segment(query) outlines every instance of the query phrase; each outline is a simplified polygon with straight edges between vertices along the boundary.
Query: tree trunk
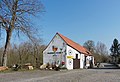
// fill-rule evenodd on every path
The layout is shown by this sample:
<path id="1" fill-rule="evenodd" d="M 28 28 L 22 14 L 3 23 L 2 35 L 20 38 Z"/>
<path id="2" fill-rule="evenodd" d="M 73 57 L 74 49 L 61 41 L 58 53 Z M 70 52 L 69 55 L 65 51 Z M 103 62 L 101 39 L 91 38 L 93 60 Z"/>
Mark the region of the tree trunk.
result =
<path id="1" fill-rule="evenodd" d="M 36 56 L 35 61 L 36 59 L 36 68 L 39 68 L 38 64 L 38 60 Z"/>
<path id="2" fill-rule="evenodd" d="M 20 68 L 21 70 L 22 59 L 20 51 L 20 48 L 18 49 L 19 57 Z"/>
<path id="3" fill-rule="evenodd" d="M 9 48 L 11 35 L 13 33 L 10 31 L 6 31 L 7 35 L 6 36 L 6 41 L 4 50 L 2 60 L 2 66 L 7 66 L 7 53 Z"/>
<path id="4" fill-rule="evenodd" d="M 17 0 L 13 3 L 15 4 L 11 7 L 13 7 L 12 10 L 13 14 L 12 12 L 12 19 L 10 23 L 10 26 L 6 28 L 6 35 L 7 33 L 6 39 L 5 48 L 3 53 L 2 62 L 2 66 L 7 66 L 7 52 L 9 48 L 7 47 L 9 46 L 12 33 L 12 31 L 14 28 L 15 21 L 16 17 L 16 12 L 18 4 L 18 0 Z"/>
<path id="5" fill-rule="evenodd" d="M 117 62 L 116 55 L 115 57 L 115 64 Z"/>

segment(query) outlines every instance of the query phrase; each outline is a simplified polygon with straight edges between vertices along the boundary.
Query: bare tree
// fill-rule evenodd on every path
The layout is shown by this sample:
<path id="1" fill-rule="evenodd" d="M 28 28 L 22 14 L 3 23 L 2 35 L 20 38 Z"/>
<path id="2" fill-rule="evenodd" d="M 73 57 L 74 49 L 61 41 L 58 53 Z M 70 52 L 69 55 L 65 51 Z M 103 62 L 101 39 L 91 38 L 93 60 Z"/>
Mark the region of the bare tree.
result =
<path id="1" fill-rule="evenodd" d="M 87 41 L 82 45 L 92 53 L 94 53 L 95 48 L 95 44 L 94 41 L 90 40 Z"/>
<path id="2" fill-rule="evenodd" d="M 101 42 L 97 42 L 97 44 L 95 48 L 95 56 L 94 54 L 95 58 L 96 56 L 97 62 L 108 62 L 108 52 L 107 48 L 105 44 Z"/>
<path id="3" fill-rule="evenodd" d="M 91 52 L 95 59 L 95 63 L 100 62 L 107 62 L 108 60 L 108 52 L 107 48 L 105 44 L 101 42 L 97 42 L 96 46 L 95 43 L 95 42 L 91 40 L 86 41 L 83 45 L 83 46 Z"/>
<path id="4" fill-rule="evenodd" d="M 7 64 L 7 56 L 8 46 L 9 46 L 13 31 L 14 33 L 15 31 L 18 35 L 19 37 L 21 34 L 21 33 L 26 35 L 31 39 L 32 39 L 34 31 L 32 31 L 36 29 L 37 28 L 33 28 L 33 27 L 30 21 L 29 22 L 30 18 L 30 17 L 34 16 L 38 13 L 43 12 L 44 7 L 43 6 L 40 1 L 41 0 L 1 0 L 0 3 L 0 28 L 4 29 L 6 33 L 6 40 L 3 54 L 2 61 L 2 66 L 6 66 Z"/>
<path id="5" fill-rule="evenodd" d="M 96 53 L 98 53 L 100 55 L 108 55 L 108 51 L 106 45 L 105 44 L 101 42 L 97 42 L 96 49 Z"/>

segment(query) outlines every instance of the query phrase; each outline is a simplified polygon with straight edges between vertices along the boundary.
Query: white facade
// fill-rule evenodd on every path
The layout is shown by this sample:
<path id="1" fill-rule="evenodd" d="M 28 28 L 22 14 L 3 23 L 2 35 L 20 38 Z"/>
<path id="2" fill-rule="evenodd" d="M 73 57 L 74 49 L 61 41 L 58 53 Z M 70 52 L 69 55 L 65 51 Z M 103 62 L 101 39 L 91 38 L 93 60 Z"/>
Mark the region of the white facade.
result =
<path id="1" fill-rule="evenodd" d="M 78 58 L 76 59 L 80 59 L 80 68 L 83 68 L 84 66 L 84 60 L 85 62 L 84 58 L 85 58 L 84 54 L 82 54 L 71 47 L 67 45 L 67 49 L 66 62 L 66 68 L 69 69 L 73 69 L 73 59 L 77 58 L 76 57 L 76 54 L 78 54 Z M 67 58 L 67 56 L 72 56 L 74 58 Z M 71 65 L 70 63 L 71 61 Z"/>
<path id="2" fill-rule="evenodd" d="M 43 63 L 45 64 L 49 62 L 50 63 L 52 63 L 53 62 L 55 58 L 54 56 L 55 54 L 56 55 L 58 59 L 57 60 L 61 61 L 65 61 L 65 55 L 66 51 L 65 53 L 66 48 L 66 44 L 62 39 L 60 36 L 57 35 L 55 36 L 54 37 L 51 42 L 50 42 L 48 46 L 43 52 Z M 56 54 L 53 52 L 52 47 L 55 46 L 58 48 L 56 52 Z M 62 55 L 61 53 L 62 51 Z"/>
<path id="3" fill-rule="evenodd" d="M 43 52 L 43 64 L 51 63 L 49 64 L 51 64 L 56 61 L 57 62 L 65 62 L 65 67 L 70 70 L 71 69 L 75 68 L 73 67 L 74 61 L 72 60 L 77 59 L 78 59 L 80 64 L 79 67 L 80 68 L 84 68 L 85 64 L 85 55 L 84 54 L 80 52 L 68 45 L 67 44 L 58 34 L 56 34 L 47 47 Z M 57 50 L 54 54 L 52 47 L 53 49 L 53 46 L 57 47 Z M 90 59 L 90 57 L 86 57 L 89 59 Z"/>

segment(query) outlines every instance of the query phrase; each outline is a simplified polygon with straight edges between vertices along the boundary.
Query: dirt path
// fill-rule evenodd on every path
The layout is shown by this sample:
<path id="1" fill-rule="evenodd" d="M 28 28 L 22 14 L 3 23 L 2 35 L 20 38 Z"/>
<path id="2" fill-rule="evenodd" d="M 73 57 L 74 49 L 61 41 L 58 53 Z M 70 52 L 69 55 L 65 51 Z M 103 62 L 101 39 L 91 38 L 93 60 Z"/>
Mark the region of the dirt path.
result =
<path id="1" fill-rule="evenodd" d="M 39 71 L 41 70 L 26 72 L 22 72 L 10 73 L 0 74 L 0 82 L 120 82 L 120 69 L 92 69 L 84 70 L 86 69 L 82 70 L 78 69 L 79 70 L 63 71 Z"/>

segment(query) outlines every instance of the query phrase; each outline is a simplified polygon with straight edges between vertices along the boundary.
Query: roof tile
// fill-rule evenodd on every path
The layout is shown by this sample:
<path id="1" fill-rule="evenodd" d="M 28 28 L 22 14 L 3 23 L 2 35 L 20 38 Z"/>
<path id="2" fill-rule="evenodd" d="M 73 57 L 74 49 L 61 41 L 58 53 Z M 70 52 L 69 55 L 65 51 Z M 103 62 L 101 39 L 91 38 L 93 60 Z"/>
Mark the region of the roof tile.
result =
<path id="1" fill-rule="evenodd" d="M 85 48 L 79 44 L 73 41 L 59 33 L 57 33 L 67 44 L 68 45 L 80 52 L 85 54 L 86 55 L 92 55 L 90 51 L 89 51 Z"/>

